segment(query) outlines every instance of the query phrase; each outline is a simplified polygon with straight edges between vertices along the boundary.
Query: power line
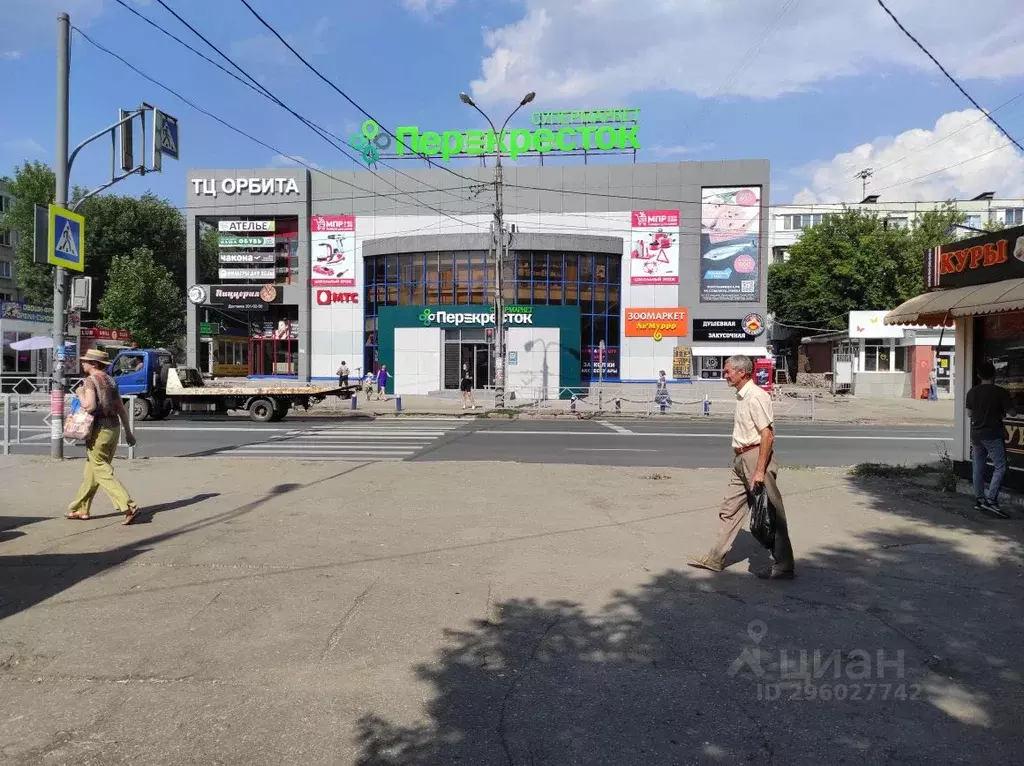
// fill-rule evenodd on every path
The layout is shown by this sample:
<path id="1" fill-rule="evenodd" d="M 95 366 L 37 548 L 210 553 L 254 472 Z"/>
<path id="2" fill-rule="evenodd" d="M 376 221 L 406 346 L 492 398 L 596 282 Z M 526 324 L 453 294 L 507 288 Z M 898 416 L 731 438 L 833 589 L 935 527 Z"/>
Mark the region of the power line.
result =
<path id="1" fill-rule="evenodd" d="M 943 66 L 927 48 L 913 36 L 885 4 L 882 0 L 876 0 L 880 6 L 900 29 L 940 70 L 953 85 L 980 111 L 985 112 L 980 105 Z M 998 122 L 990 114 L 985 113 L 988 119 L 1019 149 L 1024 153 L 1024 147 Z"/>
<path id="2" fill-rule="evenodd" d="M 397 195 L 382 195 L 332 175 L 295 157 L 276 147 L 238 128 L 193 102 L 178 92 L 147 74 L 116 53 L 97 42 L 79 28 L 73 27 L 74 31 L 93 46 L 116 59 L 140 76 L 174 96 L 191 108 L 217 122 L 228 129 L 309 170 L 360 191 L 367 192 L 367 197 L 407 195 L 411 196 L 410 192 L 398 191 Z M 464 225 L 478 227 L 482 224 L 474 224 L 455 218 L 421 202 L 415 204 L 425 207 Z"/>
<path id="3" fill-rule="evenodd" d="M 463 180 L 469 179 L 444 165 L 439 165 L 433 161 L 426 155 L 414 151 L 394 133 L 389 130 L 384 124 L 356 102 L 346 93 L 302 56 L 285 38 L 257 12 L 247 0 L 241 0 L 242 3 L 259 22 L 269 31 L 312 72 L 367 118 L 377 124 L 380 129 L 411 152 L 420 156 L 430 165 L 435 166 Z M 163 0 L 157 0 L 163 5 Z"/>
<path id="4" fill-rule="evenodd" d="M 252 83 L 244 79 L 196 49 L 166 29 L 133 8 L 123 0 L 114 0 L 137 17 L 163 34 L 167 36 L 248 88 L 274 103 L 281 105 L 277 99 L 259 83 L 250 77 Z M 171 9 L 161 3 L 170 12 L 212 48 L 217 49 L 208 40 Z M 319 131 L 343 143 L 345 140 L 325 128 L 310 120 L 305 121 Z M 451 194 L 451 190 L 443 189 L 436 189 L 423 182 L 419 182 L 429 189 Z M 381 163 L 390 169 L 401 172 L 386 163 Z M 477 182 L 477 186 L 487 186 L 486 182 Z M 250 76 L 240 69 L 247 77 Z M 232 61 L 228 60 L 233 65 L 237 67 Z"/>
<path id="5" fill-rule="evenodd" d="M 726 78 L 719 86 L 699 114 L 693 124 L 700 125 L 714 109 L 715 101 L 719 94 L 732 83 L 751 57 L 756 55 L 765 42 L 770 36 L 781 19 L 797 0 L 785 0 L 777 14 L 769 23 Z M 679 143 L 685 144 L 692 130 L 691 126 L 687 126 Z"/>
<path id="6" fill-rule="evenodd" d="M 257 80 L 222 51 L 186 20 L 162 0 L 156 0 L 160 5 L 204 42 L 220 56 L 250 81 L 270 99 L 279 106 L 287 111 L 335 148 L 359 166 L 360 162 L 341 145 L 336 142 L 343 140 L 336 137 L 333 141 L 327 133 L 283 102 Z M 370 168 L 369 172 L 379 179 L 390 185 L 397 190 L 397 186 L 384 179 Z M 420 203 L 442 215 L 450 216 L 428 205 Z M 392 168 L 397 173 L 405 175 L 402 171 Z M 434 191 L 442 191 L 425 184 Z M 452 218 L 461 223 L 466 223 L 458 219 Z"/>

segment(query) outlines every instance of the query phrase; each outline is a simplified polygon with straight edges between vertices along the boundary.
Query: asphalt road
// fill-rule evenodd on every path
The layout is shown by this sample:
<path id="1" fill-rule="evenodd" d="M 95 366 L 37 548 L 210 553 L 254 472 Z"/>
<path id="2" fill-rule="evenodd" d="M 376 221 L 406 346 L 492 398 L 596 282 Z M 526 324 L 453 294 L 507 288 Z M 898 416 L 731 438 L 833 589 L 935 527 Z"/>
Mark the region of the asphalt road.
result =
<path id="1" fill-rule="evenodd" d="M 244 418 L 230 417 L 217 420 L 174 420 L 138 424 L 137 456 L 272 457 L 323 460 L 503 461 L 621 466 L 655 466 L 693 468 L 721 467 L 729 461 L 730 421 L 630 420 L 580 421 L 472 420 L 420 418 L 396 419 L 294 419 L 276 424 L 255 424 Z M 889 427 L 856 425 L 781 423 L 775 448 L 778 459 L 785 465 L 840 466 L 868 462 L 915 464 L 936 459 L 952 436 L 950 427 Z M 15 454 L 48 454 L 48 429 L 38 417 L 24 414 L 22 443 L 11 448 Z M 68 456 L 82 456 L 82 447 L 67 447 Z"/>

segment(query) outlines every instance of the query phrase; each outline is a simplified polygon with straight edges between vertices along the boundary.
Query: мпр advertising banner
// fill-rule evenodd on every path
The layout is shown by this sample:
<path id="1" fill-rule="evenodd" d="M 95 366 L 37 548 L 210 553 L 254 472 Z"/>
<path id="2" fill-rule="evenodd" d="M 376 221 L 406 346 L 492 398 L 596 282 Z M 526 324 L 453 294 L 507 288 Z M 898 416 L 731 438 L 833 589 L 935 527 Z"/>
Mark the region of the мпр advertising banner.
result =
<path id="1" fill-rule="evenodd" d="M 336 216 L 314 215 L 310 222 L 312 261 L 311 287 L 352 287 L 356 285 L 355 262 L 355 217 L 343 215 Z"/>
<path id="2" fill-rule="evenodd" d="M 679 247 L 680 215 L 678 210 L 631 211 L 630 271 L 630 285 L 679 285 Z"/>
<path id="3" fill-rule="evenodd" d="M 701 223 L 700 302 L 755 302 L 758 298 L 760 254 L 759 250 L 761 199 L 761 187 L 714 187 L 702 189 Z"/>

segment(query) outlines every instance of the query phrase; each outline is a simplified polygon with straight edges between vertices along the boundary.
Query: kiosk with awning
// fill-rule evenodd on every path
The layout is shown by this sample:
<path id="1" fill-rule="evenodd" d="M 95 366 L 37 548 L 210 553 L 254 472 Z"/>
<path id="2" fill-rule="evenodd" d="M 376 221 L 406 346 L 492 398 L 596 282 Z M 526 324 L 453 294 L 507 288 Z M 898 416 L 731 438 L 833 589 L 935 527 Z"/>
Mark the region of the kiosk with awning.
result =
<path id="1" fill-rule="evenodd" d="M 956 355 L 962 361 L 955 371 L 955 428 L 950 453 L 960 475 L 969 478 L 971 470 L 970 424 L 965 411 L 966 391 L 979 382 L 975 372 L 981 362 L 990 360 L 996 368 L 996 383 L 1009 391 L 1016 413 L 1004 422 L 1009 471 L 1004 485 L 1024 492 L 1024 230 L 1022 226 L 955 242 L 927 251 L 925 261 L 925 293 L 907 301 L 887 314 L 884 322 L 894 325 L 955 323 Z"/>

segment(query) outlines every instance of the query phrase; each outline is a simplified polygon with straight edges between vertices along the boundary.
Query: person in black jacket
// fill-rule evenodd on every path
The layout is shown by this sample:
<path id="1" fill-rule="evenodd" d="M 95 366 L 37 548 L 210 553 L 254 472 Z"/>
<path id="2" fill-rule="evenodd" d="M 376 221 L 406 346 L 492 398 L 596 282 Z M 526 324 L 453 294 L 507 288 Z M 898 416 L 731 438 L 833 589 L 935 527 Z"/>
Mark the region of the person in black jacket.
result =
<path id="1" fill-rule="evenodd" d="M 973 481 L 976 508 L 1007 518 L 1007 514 L 1000 509 L 998 502 L 999 491 L 1007 469 L 1003 421 L 1008 414 L 1013 414 L 1013 407 L 1007 390 L 995 384 L 995 369 L 992 361 L 985 361 L 979 365 L 980 384 L 971 388 L 966 397 L 966 410 L 971 422 L 970 434 L 972 447 Z M 984 478 L 987 459 L 992 459 L 994 470 L 986 493 Z"/>

